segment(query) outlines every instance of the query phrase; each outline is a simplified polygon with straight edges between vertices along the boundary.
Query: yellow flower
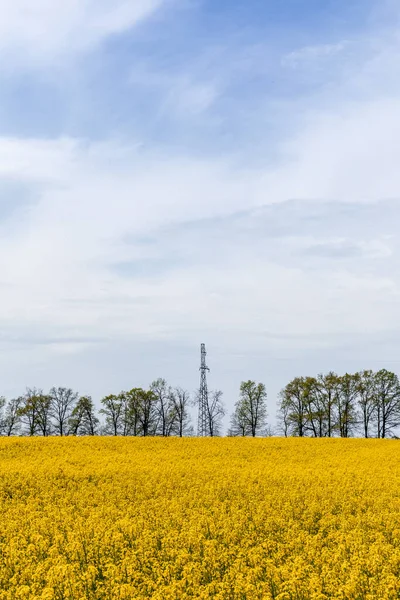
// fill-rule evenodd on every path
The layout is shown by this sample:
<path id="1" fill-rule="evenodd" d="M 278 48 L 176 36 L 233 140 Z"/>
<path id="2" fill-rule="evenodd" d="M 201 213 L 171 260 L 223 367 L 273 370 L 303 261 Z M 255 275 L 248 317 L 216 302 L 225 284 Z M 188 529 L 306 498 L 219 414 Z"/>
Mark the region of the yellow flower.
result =
<path id="1" fill-rule="evenodd" d="M 283 439 L 62 438 L 0 439 L 0 600 L 142 600 L 183 600 L 193 598 L 223 600 L 312 600 L 339 599 L 388 600 L 400 597 L 400 454 L 395 440 Z"/>

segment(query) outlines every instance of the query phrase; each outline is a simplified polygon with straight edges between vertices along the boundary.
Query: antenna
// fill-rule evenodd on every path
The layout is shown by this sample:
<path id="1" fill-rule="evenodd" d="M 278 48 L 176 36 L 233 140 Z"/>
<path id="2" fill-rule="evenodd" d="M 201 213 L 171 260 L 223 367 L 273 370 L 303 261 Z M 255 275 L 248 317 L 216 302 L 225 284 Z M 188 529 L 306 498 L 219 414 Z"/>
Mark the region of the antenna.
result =
<path id="1" fill-rule="evenodd" d="M 206 364 L 206 350 L 205 345 L 203 342 L 201 345 L 201 355 L 200 378 L 199 401 L 198 426 L 198 436 L 208 436 L 208 399 L 207 376 L 207 371 L 210 370 Z"/>

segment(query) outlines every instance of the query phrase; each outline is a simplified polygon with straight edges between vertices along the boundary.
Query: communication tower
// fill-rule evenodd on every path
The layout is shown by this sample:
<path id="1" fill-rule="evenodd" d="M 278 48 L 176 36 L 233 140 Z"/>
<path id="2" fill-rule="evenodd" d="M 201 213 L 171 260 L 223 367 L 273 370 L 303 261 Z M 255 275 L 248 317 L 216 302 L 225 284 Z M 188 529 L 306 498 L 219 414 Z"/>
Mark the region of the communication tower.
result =
<path id="1" fill-rule="evenodd" d="M 201 354 L 200 377 L 199 402 L 198 423 L 198 436 L 208 436 L 208 421 L 207 417 L 208 407 L 208 399 L 207 376 L 207 371 L 210 370 L 206 364 L 206 350 L 204 342 L 201 346 Z"/>

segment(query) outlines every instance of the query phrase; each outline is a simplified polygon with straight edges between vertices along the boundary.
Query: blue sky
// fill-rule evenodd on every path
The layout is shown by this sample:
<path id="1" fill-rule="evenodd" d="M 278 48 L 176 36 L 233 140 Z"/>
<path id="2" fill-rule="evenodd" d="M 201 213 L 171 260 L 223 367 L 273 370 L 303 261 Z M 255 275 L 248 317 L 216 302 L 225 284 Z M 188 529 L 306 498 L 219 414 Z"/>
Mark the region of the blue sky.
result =
<path id="1" fill-rule="evenodd" d="M 105 36 L 97 41 L 96 46 L 83 52 L 73 47 L 77 42 L 73 35 L 85 35 L 85 26 L 90 27 L 90 14 L 74 34 L 73 23 L 58 47 L 56 42 L 38 40 L 39 50 L 27 48 L 28 55 L 19 57 L 17 68 L 7 65 L 2 80 L 2 99 L 1 122 L 3 132 L 13 134 L 47 136 L 71 135 L 93 139 L 114 135 L 139 135 L 150 142 L 192 144 L 206 125 L 206 141 L 213 135 L 223 145 L 225 138 L 242 140 L 242 117 L 250 118 L 249 112 L 273 101 L 291 100 L 311 93 L 330 79 L 316 69 L 311 73 L 295 73 L 296 59 L 290 55 L 308 48 L 327 48 L 328 69 L 332 67 L 328 56 L 342 43 L 356 42 L 357 38 L 370 28 L 370 13 L 367 2 L 302 2 L 298 1 L 202 2 L 172 0 L 134 27 L 128 27 L 116 35 Z M 14 49 L 11 41 L 6 58 L 12 61 Z M 202 119 L 204 107 L 208 109 L 206 123 Z M 38 18 L 45 18 L 46 2 L 44 7 Z M 190 135 L 186 130 L 190 116 Z M 72 43 L 70 51 L 62 46 Z M 26 40 L 18 43 L 17 52 Z M 246 135 L 257 134 L 246 129 Z M 54 22 L 48 18 L 49 27 Z"/>
<path id="2" fill-rule="evenodd" d="M 399 10 L 393 0 L 309 1 L 105 0 L 35 0 L 0 0 L 0 307 L 0 375 L 5 396 L 22 393 L 25 386 L 69 385 L 96 398 L 162 377 L 193 392 L 198 383 L 199 345 L 204 341 L 209 349 L 210 386 L 223 389 L 228 410 L 232 409 L 241 380 L 251 378 L 266 382 L 273 422 L 277 392 L 295 375 L 384 367 L 399 370 L 399 242 L 395 224 L 399 221 L 400 87 L 398 76 L 400 59 Z"/>

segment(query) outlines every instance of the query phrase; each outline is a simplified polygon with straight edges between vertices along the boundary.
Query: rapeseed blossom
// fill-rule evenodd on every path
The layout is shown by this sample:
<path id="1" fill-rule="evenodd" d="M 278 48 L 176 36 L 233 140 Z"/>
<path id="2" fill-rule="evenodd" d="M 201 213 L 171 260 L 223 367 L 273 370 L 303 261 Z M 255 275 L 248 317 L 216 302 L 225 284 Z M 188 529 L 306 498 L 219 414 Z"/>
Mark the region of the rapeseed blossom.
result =
<path id="1" fill-rule="evenodd" d="M 199 599 L 321 600 L 327 598 L 364 600 L 398 598 L 400 594 L 400 448 L 396 440 L 300 439 L 270 439 L 72 438 L 0 439 L 0 600 L 33 599 L 50 600 Z"/>

